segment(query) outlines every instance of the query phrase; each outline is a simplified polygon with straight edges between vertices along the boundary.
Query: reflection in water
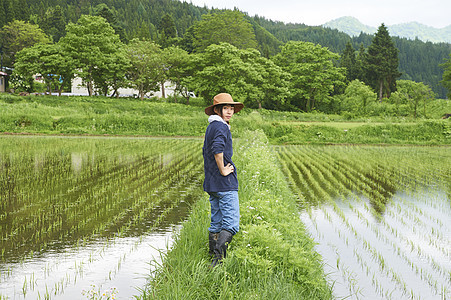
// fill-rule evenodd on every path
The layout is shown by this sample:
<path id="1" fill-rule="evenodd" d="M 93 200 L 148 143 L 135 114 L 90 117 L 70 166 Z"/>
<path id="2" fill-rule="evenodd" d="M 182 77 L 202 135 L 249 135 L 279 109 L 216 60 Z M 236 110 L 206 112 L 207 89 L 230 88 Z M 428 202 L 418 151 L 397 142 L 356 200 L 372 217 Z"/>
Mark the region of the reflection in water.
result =
<path id="1" fill-rule="evenodd" d="M 451 152 L 445 147 L 397 147 L 355 146 L 279 146 L 275 148 L 284 172 L 299 200 L 302 209 L 301 218 L 317 244 L 316 250 L 323 256 L 325 270 L 337 298 L 357 299 L 451 299 L 451 282 L 449 277 L 451 270 L 451 209 L 449 193 L 450 167 L 449 162 Z"/>
<path id="2" fill-rule="evenodd" d="M 0 141 L 0 180 L 1 184 L 0 239 L 1 254 L 0 269 L 0 297 L 24 297 L 30 299 L 50 297 L 57 299 L 80 299 L 82 289 L 89 290 L 92 283 L 103 290 L 115 286 L 121 299 L 127 299 L 138 292 L 134 288 L 144 286 L 144 276 L 149 274 L 149 261 L 167 248 L 174 227 L 187 217 L 190 205 L 203 194 L 201 186 L 202 166 L 199 140 L 191 139 L 76 138 L 10 138 Z"/>
<path id="3" fill-rule="evenodd" d="M 336 199 L 337 208 L 326 204 L 320 208 L 302 212 L 301 217 L 308 230 L 317 243 L 316 249 L 323 257 L 325 264 L 325 271 L 329 276 L 329 281 L 334 283 L 334 294 L 337 298 L 348 297 L 352 299 L 412 299 L 447 299 L 451 294 L 451 284 L 448 276 L 451 269 L 451 209 L 447 204 L 446 193 L 437 190 L 419 192 L 415 194 L 398 193 L 394 195 L 383 217 L 374 217 L 371 212 L 368 199 L 350 198 L 342 200 Z M 347 216 L 344 220 L 341 215 Z"/>
<path id="4" fill-rule="evenodd" d="M 14 298 L 36 299 L 45 297 L 48 292 L 52 299 L 85 299 L 81 292 L 93 289 L 92 285 L 96 286 L 96 290 L 106 291 L 113 287 L 117 289 L 117 299 L 134 299 L 132 295 L 139 295 L 138 289 L 143 287 L 151 269 L 149 262 L 155 258 L 159 262 L 160 252 L 165 252 L 172 244 L 173 228 L 168 228 L 168 232 L 153 233 L 139 237 L 133 237 L 117 238 L 106 241 L 100 240 L 78 248 L 74 247 L 56 252 L 49 252 L 37 258 L 29 258 L 23 263 L 7 264 L 3 267 L 10 270 L 13 275 L 1 281 L 0 286 L 1 294 Z M 24 296 L 24 284 L 27 288 Z"/>
<path id="5" fill-rule="evenodd" d="M 374 217 L 380 219 L 384 215 L 386 208 L 387 203 L 391 201 L 393 196 L 396 192 L 396 186 L 391 182 L 395 180 L 394 178 L 387 178 L 385 174 L 389 174 L 389 171 L 378 167 L 377 170 L 381 173 L 378 173 L 378 178 L 371 173 L 364 173 L 363 176 L 373 185 L 368 194 L 371 204 L 374 210 Z"/>

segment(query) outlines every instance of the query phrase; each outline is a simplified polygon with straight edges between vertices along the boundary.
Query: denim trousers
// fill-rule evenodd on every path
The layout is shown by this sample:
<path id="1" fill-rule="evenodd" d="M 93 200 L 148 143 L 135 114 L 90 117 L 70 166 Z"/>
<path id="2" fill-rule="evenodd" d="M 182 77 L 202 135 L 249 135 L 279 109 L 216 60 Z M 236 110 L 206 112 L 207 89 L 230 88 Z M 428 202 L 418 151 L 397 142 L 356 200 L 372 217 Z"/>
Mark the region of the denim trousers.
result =
<path id="1" fill-rule="evenodd" d="M 211 222 L 210 226 L 208 230 L 213 233 L 217 233 L 222 230 L 226 230 L 235 235 L 239 230 L 239 221 L 240 217 L 239 210 L 239 206 L 238 191 L 228 191 L 226 192 L 210 192 L 211 216 Z"/>

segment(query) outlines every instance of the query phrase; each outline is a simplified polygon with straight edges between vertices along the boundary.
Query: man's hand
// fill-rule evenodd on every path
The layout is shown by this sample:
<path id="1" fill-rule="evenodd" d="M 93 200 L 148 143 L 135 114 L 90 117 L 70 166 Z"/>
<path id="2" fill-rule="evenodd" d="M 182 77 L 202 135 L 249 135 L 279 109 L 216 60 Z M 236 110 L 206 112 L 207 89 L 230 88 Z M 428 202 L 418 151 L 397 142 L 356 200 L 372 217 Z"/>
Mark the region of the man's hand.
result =
<path id="1" fill-rule="evenodd" d="M 219 170 L 222 176 L 226 176 L 230 174 L 234 171 L 234 169 L 233 165 L 229 163 L 225 166 L 224 167 L 223 153 L 219 153 L 214 155 L 215 156 L 215 160 Z"/>

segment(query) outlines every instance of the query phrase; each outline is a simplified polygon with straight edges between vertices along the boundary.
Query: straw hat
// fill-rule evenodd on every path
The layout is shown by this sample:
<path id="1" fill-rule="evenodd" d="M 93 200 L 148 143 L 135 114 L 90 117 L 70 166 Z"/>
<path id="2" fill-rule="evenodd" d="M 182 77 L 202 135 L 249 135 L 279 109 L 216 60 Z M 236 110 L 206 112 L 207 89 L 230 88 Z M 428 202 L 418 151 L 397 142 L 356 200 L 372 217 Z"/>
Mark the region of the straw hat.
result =
<path id="1" fill-rule="evenodd" d="M 207 115 L 211 115 L 215 114 L 214 112 L 214 108 L 216 105 L 225 104 L 230 104 L 234 105 L 234 113 L 236 113 L 240 111 L 244 106 L 243 104 L 239 102 L 235 102 L 232 98 L 230 94 L 226 93 L 220 93 L 213 98 L 213 105 L 209 106 L 210 107 L 205 108 L 205 112 Z"/>

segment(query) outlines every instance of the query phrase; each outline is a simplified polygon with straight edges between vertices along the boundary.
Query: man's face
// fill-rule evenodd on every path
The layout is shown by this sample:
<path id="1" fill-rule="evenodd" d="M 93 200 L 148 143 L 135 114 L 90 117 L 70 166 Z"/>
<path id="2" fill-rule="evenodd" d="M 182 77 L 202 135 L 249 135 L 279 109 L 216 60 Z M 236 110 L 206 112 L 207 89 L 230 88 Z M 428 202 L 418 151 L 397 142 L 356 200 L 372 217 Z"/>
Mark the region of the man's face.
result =
<path id="1" fill-rule="evenodd" d="M 222 109 L 222 113 L 220 113 L 219 108 L 220 107 L 214 107 L 214 111 L 224 119 L 224 121 L 228 122 L 230 120 L 234 113 L 234 106 L 230 105 L 224 105 Z"/>
<path id="2" fill-rule="evenodd" d="M 227 123 L 230 120 L 234 113 L 234 107 L 230 105 L 227 105 L 223 107 L 222 113 L 222 117 Z"/>

